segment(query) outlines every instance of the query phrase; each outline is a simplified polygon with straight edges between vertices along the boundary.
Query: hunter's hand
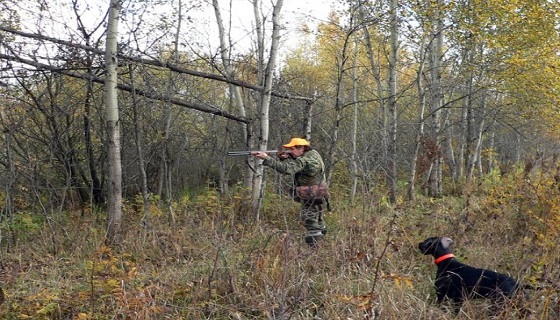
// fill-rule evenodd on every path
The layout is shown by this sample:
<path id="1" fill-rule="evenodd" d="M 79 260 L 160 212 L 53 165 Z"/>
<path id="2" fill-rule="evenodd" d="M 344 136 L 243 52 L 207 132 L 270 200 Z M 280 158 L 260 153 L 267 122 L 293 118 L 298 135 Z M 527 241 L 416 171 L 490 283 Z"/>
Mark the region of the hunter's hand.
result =
<path id="1" fill-rule="evenodd" d="M 268 154 L 264 152 L 253 152 L 252 155 L 260 159 L 264 159 L 268 157 Z"/>
<path id="2" fill-rule="evenodd" d="M 286 159 L 290 156 L 289 153 L 282 151 L 281 151 L 277 153 L 278 158 L 282 160 Z"/>

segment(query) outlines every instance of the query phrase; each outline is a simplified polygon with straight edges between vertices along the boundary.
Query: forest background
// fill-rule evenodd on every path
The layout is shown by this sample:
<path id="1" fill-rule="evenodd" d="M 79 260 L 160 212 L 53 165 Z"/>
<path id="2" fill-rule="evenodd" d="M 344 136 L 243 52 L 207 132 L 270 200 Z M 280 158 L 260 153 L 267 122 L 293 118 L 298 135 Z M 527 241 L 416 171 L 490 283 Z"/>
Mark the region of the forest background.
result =
<path id="1" fill-rule="evenodd" d="M 287 10 L 293 1 L 187 1 L 20 1 L 2 0 L 0 15 L 0 92 L 2 209 L 0 216 L 0 313 L 3 319 L 456 319 L 490 318 L 488 303 L 468 302 L 457 316 L 434 304 L 434 264 L 417 251 L 417 243 L 429 236 L 447 235 L 455 239 L 457 256 L 468 263 L 508 273 L 536 288 L 507 306 L 494 319 L 556 319 L 560 316 L 558 239 L 560 235 L 560 5 L 557 1 L 507 0 L 407 1 L 385 0 L 337 0 L 324 20 L 315 19 L 313 7 L 325 6 L 324 2 L 305 1 L 313 6 L 308 11 Z M 330 229 L 325 242 L 312 251 L 302 243 L 297 206 L 285 193 L 291 179 L 272 172 L 250 157 L 226 157 L 227 151 L 276 149 L 295 136 L 307 138 L 324 157 L 334 208 L 326 217 Z M 242 5 L 250 9 L 240 19 L 232 9 Z"/>

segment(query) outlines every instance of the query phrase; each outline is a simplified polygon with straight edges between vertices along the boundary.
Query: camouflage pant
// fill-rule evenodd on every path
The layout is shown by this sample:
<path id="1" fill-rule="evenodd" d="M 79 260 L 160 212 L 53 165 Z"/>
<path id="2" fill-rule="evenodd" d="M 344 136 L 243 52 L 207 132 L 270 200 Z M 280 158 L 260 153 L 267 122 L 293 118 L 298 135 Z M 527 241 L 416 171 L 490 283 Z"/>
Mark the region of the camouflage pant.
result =
<path id="1" fill-rule="evenodd" d="M 300 219 L 304 226 L 307 231 L 307 236 L 317 236 L 325 234 L 326 226 L 324 220 L 325 205 L 325 201 L 316 201 L 312 203 L 302 203 L 300 214 Z"/>

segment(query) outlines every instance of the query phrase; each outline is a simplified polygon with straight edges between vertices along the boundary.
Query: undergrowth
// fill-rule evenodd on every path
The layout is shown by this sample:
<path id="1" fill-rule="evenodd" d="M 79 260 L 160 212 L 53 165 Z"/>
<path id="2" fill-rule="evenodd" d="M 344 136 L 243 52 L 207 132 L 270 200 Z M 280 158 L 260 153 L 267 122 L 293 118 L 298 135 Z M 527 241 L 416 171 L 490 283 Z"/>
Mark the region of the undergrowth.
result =
<path id="1" fill-rule="evenodd" d="M 17 219 L 3 219 L 0 267 L 0 286 L 6 295 L 0 310 L 3 319 L 443 319 L 558 319 L 560 315 L 558 289 L 560 279 L 558 249 L 560 230 L 560 187 L 552 175 L 538 174 L 530 176 L 521 172 L 505 177 L 493 174 L 466 187 L 462 196 L 450 196 L 439 199 L 419 198 L 414 204 L 400 200 L 396 206 L 387 205 L 383 198 L 370 195 L 354 206 L 350 206 L 340 190 L 333 189 L 334 210 L 326 216 L 329 231 L 325 240 L 317 249 L 308 248 L 302 239 L 303 231 L 297 220 L 298 205 L 269 191 L 259 224 L 246 223 L 247 217 L 240 208 L 239 197 L 219 197 L 213 189 L 193 199 L 184 199 L 173 204 L 177 223 L 171 227 L 166 216 L 155 204 L 152 209 L 152 230 L 146 230 L 140 222 L 142 210 L 135 210 L 133 205 L 125 206 L 125 241 L 119 248 L 109 248 L 104 245 L 104 216 L 99 212 L 75 212 L 46 215 L 25 212 Z M 444 306 L 436 306 L 433 284 L 436 269 L 430 258 L 419 253 L 416 245 L 426 237 L 444 235 L 454 238 L 456 255 L 465 263 L 510 274 L 534 288 L 506 306 L 501 314 L 491 314 L 485 301 L 469 301 L 456 316 Z"/>

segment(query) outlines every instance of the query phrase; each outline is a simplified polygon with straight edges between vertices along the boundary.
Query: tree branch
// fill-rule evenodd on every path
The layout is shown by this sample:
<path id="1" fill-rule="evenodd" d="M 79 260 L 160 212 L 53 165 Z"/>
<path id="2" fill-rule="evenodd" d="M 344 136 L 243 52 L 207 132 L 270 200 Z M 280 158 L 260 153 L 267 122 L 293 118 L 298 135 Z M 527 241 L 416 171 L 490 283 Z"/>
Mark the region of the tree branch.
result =
<path id="1" fill-rule="evenodd" d="M 234 115 L 215 107 L 208 105 L 198 103 L 188 102 L 178 99 L 169 97 L 165 95 L 134 88 L 128 85 L 118 83 L 117 86 L 118 89 L 144 96 L 148 98 L 163 101 L 170 101 L 172 104 L 220 116 L 229 119 L 244 123 L 250 123 L 251 119 Z M 4 59 L 12 61 L 16 61 L 24 64 L 33 66 L 37 68 L 54 72 L 68 76 L 87 80 L 104 85 L 104 79 L 88 74 L 83 74 L 69 70 L 64 69 L 22 58 L 3 54 L 0 54 L 0 59 Z"/>
<path id="2" fill-rule="evenodd" d="M 136 62 L 142 64 L 163 67 L 175 72 L 213 80 L 232 84 L 238 86 L 258 91 L 264 90 L 263 86 L 254 85 L 240 80 L 230 79 L 220 75 L 196 71 L 184 68 L 177 65 L 159 60 L 146 59 L 118 54 L 119 60 Z M 76 48 L 95 53 L 101 55 L 105 55 L 104 51 L 96 48 L 80 44 L 73 43 L 69 41 L 62 40 L 39 34 L 28 33 L 9 28 L 4 26 L 0 26 L 0 31 L 3 31 L 21 36 L 26 38 L 30 38 L 40 40 L 44 40 L 69 47 Z M 313 102 L 312 98 L 300 96 L 293 96 L 288 94 L 284 94 L 276 92 L 271 92 L 273 96 L 286 99 L 301 100 L 309 102 Z"/>

